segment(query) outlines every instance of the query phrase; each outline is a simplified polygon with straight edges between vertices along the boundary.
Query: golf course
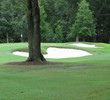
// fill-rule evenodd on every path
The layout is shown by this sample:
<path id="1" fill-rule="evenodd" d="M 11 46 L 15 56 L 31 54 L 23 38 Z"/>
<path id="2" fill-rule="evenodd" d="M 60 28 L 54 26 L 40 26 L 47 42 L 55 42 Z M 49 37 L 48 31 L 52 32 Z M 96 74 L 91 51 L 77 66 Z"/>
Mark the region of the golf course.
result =
<path id="1" fill-rule="evenodd" d="M 0 0 L 0 100 L 110 100 L 110 0 Z"/>
<path id="2" fill-rule="evenodd" d="M 70 45 L 68 45 L 73 43 L 71 41 L 71 43 L 67 42 L 69 43 L 42 43 L 41 45 L 42 49 L 41 50 L 43 54 L 47 53 L 46 49 L 50 47 L 65 48 L 83 50 L 88 52 L 92 54 L 93 55 L 81 57 L 66 58 L 60 59 L 45 59 L 49 62 L 57 62 L 60 64 L 50 65 L 12 65 L 8 63 L 13 62 L 19 62 L 26 61 L 27 57 L 24 57 L 11 54 L 16 51 L 23 51 L 28 52 L 28 44 L 26 43 L 15 43 L 5 44 L 7 43 L 0 44 L 0 100 L 109 100 L 110 98 L 110 58 L 110 44 L 103 43 L 99 43 L 87 42 L 84 44 L 94 45 L 102 48 L 95 48 L 83 47 Z"/>

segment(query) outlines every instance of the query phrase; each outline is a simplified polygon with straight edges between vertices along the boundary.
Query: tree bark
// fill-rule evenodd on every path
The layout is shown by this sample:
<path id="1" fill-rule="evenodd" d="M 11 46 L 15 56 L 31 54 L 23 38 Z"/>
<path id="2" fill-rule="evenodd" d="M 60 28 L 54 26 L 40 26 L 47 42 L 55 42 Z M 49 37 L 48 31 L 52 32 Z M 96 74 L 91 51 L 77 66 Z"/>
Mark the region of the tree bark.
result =
<path id="1" fill-rule="evenodd" d="M 85 36 L 83 39 L 83 42 L 85 42 Z"/>
<path id="2" fill-rule="evenodd" d="M 32 1 L 31 0 L 27 0 L 27 5 L 28 3 L 27 7 L 28 5 L 27 9 L 28 7 L 28 17 L 27 15 L 28 19 L 28 46 L 29 52 L 29 56 L 27 61 L 33 61 L 34 60 L 33 57 L 33 32 L 34 34 L 33 25 L 33 16 L 32 11 L 33 13 L 32 6 Z"/>
<path id="3" fill-rule="evenodd" d="M 109 36 L 109 45 L 110 43 L 110 34 Z"/>
<path id="4" fill-rule="evenodd" d="M 7 43 L 9 43 L 9 34 L 7 33 L 6 35 L 7 39 Z"/>
<path id="5" fill-rule="evenodd" d="M 79 38 L 80 37 L 76 36 L 76 42 L 79 42 Z"/>
<path id="6" fill-rule="evenodd" d="M 27 61 L 31 61 L 40 62 L 46 61 L 41 52 L 41 47 L 40 42 L 41 44 L 40 29 L 40 13 L 38 4 L 38 0 L 28 0 L 28 12 L 29 10 L 28 15 L 28 36 L 29 50 L 29 56 Z"/>
<path id="7" fill-rule="evenodd" d="M 96 42 L 97 41 L 97 37 L 95 35 L 93 38 L 93 42 Z"/>

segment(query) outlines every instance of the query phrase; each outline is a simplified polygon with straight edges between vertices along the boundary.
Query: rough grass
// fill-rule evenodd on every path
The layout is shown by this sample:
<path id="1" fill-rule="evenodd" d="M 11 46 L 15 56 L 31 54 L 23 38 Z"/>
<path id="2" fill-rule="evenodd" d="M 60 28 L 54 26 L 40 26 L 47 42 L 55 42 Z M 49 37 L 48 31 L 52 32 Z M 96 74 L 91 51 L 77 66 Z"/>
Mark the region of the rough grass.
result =
<path id="1" fill-rule="evenodd" d="M 27 59 L 24 57 L 17 56 L 10 54 L 14 51 L 20 49 L 21 51 L 24 47 L 26 51 L 27 49 L 27 43 L 19 43 L 15 44 L 0 44 L 0 100 L 109 100 L 110 98 L 110 50 L 110 46 L 109 44 L 99 43 L 88 43 L 90 44 L 94 44 L 98 46 L 105 47 L 103 48 L 96 48 L 94 49 L 82 48 L 74 46 L 66 45 L 69 43 L 58 43 L 60 44 L 55 43 L 51 43 L 51 44 L 47 43 L 42 44 L 44 54 L 46 52 L 46 48 L 50 46 L 60 47 L 69 48 L 76 48 L 85 50 L 90 52 L 94 54 L 95 55 L 84 57 L 74 58 L 62 59 L 58 60 L 52 59 L 48 59 L 48 61 L 66 62 L 69 63 L 64 65 L 34 66 L 9 66 L 2 64 L 5 63 L 16 61 L 23 61 Z M 72 69 L 74 68 L 56 69 L 48 69 L 36 70 L 37 68 L 52 67 L 59 67 L 68 66 L 66 65 L 70 66 L 91 65 L 96 67 L 82 68 L 78 68 Z"/>

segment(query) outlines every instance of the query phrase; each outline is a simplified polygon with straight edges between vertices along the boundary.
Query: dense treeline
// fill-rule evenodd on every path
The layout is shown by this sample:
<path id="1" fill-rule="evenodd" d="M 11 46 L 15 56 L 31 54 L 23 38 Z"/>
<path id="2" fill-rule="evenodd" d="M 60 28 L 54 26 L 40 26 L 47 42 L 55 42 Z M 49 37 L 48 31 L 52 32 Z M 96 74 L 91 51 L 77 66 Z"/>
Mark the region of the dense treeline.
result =
<path id="1" fill-rule="evenodd" d="M 27 26 L 26 15 L 26 11 L 23 2 L 19 2 L 18 0 L 0 0 L 0 42 L 17 42 L 21 41 L 21 35 L 23 35 L 25 41 L 26 37 L 27 38 L 26 34 L 27 32 L 27 28 L 26 30 Z"/>
<path id="2" fill-rule="evenodd" d="M 41 27 L 40 25 L 41 31 L 42 41 L 45 42 L 60 42 L 75 41 L 76 39 L 76 35 L 74 34 L 78 33 L 74 30 L 78 28 L 74 28 L 75 24 L 79 17 L 77 17 L 80 7 L 79 7 L 81 2 L 80 1 L 82 0 L 39 0 L 41 20 Z M 27 5 L 26 0 L 0 0 L 0 43 L 7 42 L 14 42 L 27 41 Z M 79 40 L 82 41 L 82 40 L 87 41 L 106 42 L 110 42 L 110 1 L 108 0 L 88 0 L 86 1 L 90 4 L 87 4 L 89 9 L 90 7 L 90 12 L 93 19 L 89 18 L 87 19 L 91 21 L 91 23 L 94 21 L 94 25 L 91 25 L 95 28 L 97 29 L 95 30 L 93 28 L 93 33 L 94 35 L 86 35 L 86 37 L 81 36 L 83 35 L 78 36 L 80 37 Z M 88 27 L 84 27 L 80 30 L 84 30 L 82 31 L 84 34 L 86 33 L 90 34 L 90 32 Z M 71 32 L 74 35 L 70 35 Z M 82 11 L 85 12 L 86 12 L 86 10 Z M 94 30 L 95 31 L 95 35 L 94 32 Z M 70 37 L 70 38 L 67 37 L 71 36 Z M 84 31 L 87 30 L 89 31 Z"/>

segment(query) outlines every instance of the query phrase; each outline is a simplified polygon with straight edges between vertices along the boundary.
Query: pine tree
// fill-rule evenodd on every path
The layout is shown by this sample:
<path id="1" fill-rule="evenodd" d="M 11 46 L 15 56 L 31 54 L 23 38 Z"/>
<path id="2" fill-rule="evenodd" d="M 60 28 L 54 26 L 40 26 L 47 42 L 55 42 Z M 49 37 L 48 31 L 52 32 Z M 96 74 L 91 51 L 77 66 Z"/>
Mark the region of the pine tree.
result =
<path id="1" fill-rule="evenodd" d="M 95 35 L 96 28 L 95 30 L 96 26 L 94 22 L 93 13 L 89 8 L 89 3 L 85 0 L 81 0 L 81 1 L 78 5 L 79 8 L 77 13 L 76 14 L 76 19 L 74 24 L 72 25 L 71 30 L 71 31 L 68 37 L 69 37 L 69 38 L 73 36 L 74 37 L 75 35 L 76 38 L 77 43 L 79 41 L 79 37 L 84 39 L 85 38 L 88 36 L 92 37 L 93 36 Z"/>
<path id="2" fill-rule="evenodd" d="M 62 42 L 64 39 L 62 31 L 62 26 L 61 25 L 57 25 L 56 29 L 55 30 L 54 41 L 57 42 Z"/>
<path id="3" fill-rule="evenodd" d="M 40 6 L 40 10 L 41 14 L 40 12 L 41 19 L 40 17 L 41 20 L 40 25 L 41 34 L 41 38 L 43 42 L 47 42 L 48 40 L 49 35 L 51 31 L 49 23 L 46 21 L 47 15 L 45 11 L 44 6 Z"/>

